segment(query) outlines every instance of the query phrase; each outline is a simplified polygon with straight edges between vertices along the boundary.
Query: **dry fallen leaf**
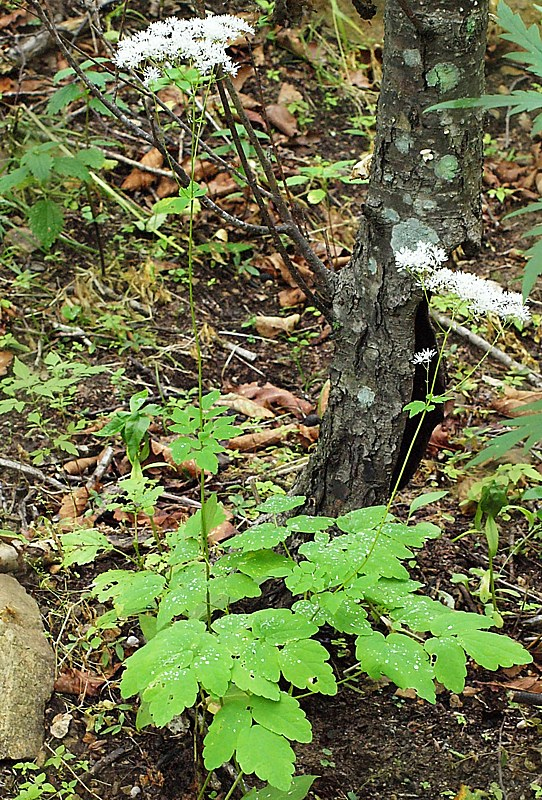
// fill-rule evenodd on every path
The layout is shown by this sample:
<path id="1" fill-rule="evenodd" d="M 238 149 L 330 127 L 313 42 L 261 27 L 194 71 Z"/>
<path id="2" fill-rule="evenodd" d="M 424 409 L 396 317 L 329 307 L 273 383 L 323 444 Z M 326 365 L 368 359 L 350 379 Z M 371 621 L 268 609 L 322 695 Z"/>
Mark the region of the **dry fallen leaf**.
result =
<path id="1" fill-rule="evenodd" d="M 297 126 L 297 122 L 294 116 L 286 107 L 279 104 L 269 104 L 266 108 L 267 117 L 270 123 L 282 133 L 289 137 L 293 137 L 299 133 Z"/>
<path id="2" fill-rule="evenodd" d="M 255 451 L 269 446 L 281 444 L 289 434 L 297 429 L 297 425 L 291 424 L 277 429 L 270 429 L 250 434 L 247 434 L 232 438 L 228 443 L 228 449 L 233 450 L 238 450 L 242 452 Z"/>
<path id="3" fill-rule="evenodd" d="M 89 696 L 98 696 L 102 687 L 106 682 L 106 678 L 98 675 L 94 673 L 68 667 L 61 672 L 56 679 L 54 685 L 55 692 L 59 693 Z"/>
<path id="4" fill-rule="evenodd" d="M 296 306 L 304 303 L 306 299 L 305 293 L 299 288 L 295 287 L 282 290 L 278 293 L 279 305 L 283 308 Z"/>
<path id="5" fill-rule="evenodd" d="M 230 393 L 221 396 L 216 405 L 228 407 L 247 417 L 254 418 L 274 418 L 274 413 L 268 408 L 255 401 L 235 393 Z"/>
<path id="6" fill-rule="evenodd" d="M 229 521 L 225 521 L 210 531 L 208 538 L 208 542 L 215 544 L 230 538 L 238 534 L 239 532 Z"/>
<path id="7" fill-rule="evenodd" d="M 156 176 L 138 169 L 134 168 L 125 179 L 120 187 L 125 190 L 133 191 L 148 187 L 156 180 Z M 156 148 L 152 148 L 140 159 L 140 163 L 148 167 L 157 168 L 161 168 L 163 164 L 163 156 Z"/>
<path id="8" fill-rule="evenodd" d="M 331 385 L 329 378 L 324 384 L 321 390 L 317 406 L 317 413 L 320 418 L 322 418 L 328 406 Z"/>
<path id="9" fill-rule="evenodd" d="M 274 409 L 281 409 L 289 411 L 299 418 L 306 417 L 312 409 L 312 404 L 305 400 L 298 398 L 286 389 L 279 388 L 267 382 L 262 388 L 256 381 L 248 384 L 244 384 L 237 388 L 238 394 L 242 395 L 251 399 L 267 408 Z"/>
<path id="10" fill-rule="evenodd" d="M 298 427 L 299 440 L 301 444 L 306 450 L 318 440 L 320 425 L 306 426 L 300 423 Z"/>
<path id="11" fill-rule="evenodd" d="M 164 176 L 160 178 L 160 181 L 156 189 L 156 196 L 160 199 L 178 194 L 179 187 L 177 182 L 172 178 L 166 177 Z"/>
<path id="12" fill-rule="evenodd" d="M 89 497 L 89 490 L 85 487 L 78 487 L 62 498 L 60 507 L 58 513 L 59 520 L 74 519 L 81 516 L 87 505 Z"/>
<path id="13" fill-rule="evenodd" d="M 89 457 L 76 459 L 66 462 L 63 466 L 63 470 L 70 475 L 81 475 L 83 474 L 97 463 L 99 455 Z"/>
<path id="14" fill-rule="evenodd" d="M 238 69 L 236 73 L 231 79 L 233 85 L 238 93 L 240 93 L 246 80 L 254 75 L 254 68 L 250 65 L 243 65 Z"/>
<path id="15" fill-rule="evenodd" d="M 201 471 L 193 459 L 188 460 L 180 463 L 176 463 L 173 458 L 170 447 L 166 444 L 155 440 L 151 440 L 150 447 L 152 454 L 158 457 L 168 465 L 172 469 L 181 474 L 186 473 L 192 478 L 199 478 Z M 145 464 L 149 464 L 148 460 Z M 150 463 L 152 464 L 152 459 Z"/>
<path id="16" fill-rule="evenodd" d="M 231 176 L 224 172 L 225 173 L 220 173 L 207 184 L 208 192 L 211 197 L 224 197 L 238 190 L 239 188 L 235 180 Z"/>
<path id="17" fill-rule="evenodd" d="M 0 376 L 7 374 L 8 368 L 12 361 L 14 356 L 12 352 L 8 351 L 0 351 Z"/>
<path id="18" fill-rule="evenodd" d="M 516 679 L 503 685 L 507 690 L 512 689 L 518 691 L 527 691 L 533 693 L 542 694 L 542 679 L 532 676 L 533 677 L 528 677 Z"/>
<path id="19" fill-rule="evenodd" d="M 25 9 L 17 9 L 12 12 L 1 17 L 0 18 L 0 29 L 4 29 L 16 21 L 25 22 L 29 16 L 29 12 Z"/>
<path id="20" fill-rule="evenodd" d="M 531 410 L 524 410 L 525 405 L 542 400 L 542 391 L 518 390 L 513 387 L 504 386 L 504 397 L 495 399 L 492 404 L 493 408 L 505 416 L 510 417 L 516 417 L 536 413 Z"/>
<path id="21" fill-rule="evenodd" d="M 277 101 L 279 105 L 286 106 L 291 103 L 297 103 L 303 100 L 303 94 L 290 83 L 284 82 L 280 88 L 278 99 Z"/>
<path id="22" fill-rule="evenodd" d="M 269 338 L 274 339 L 282 333 L 291 334 L 294 330 L 301 318 L 299 314 L 294 314 L 286 317 L 268 316 L 258 315 L 255 319 L 255 325 L 256 329 L 260 335 Z"/>
<path id="23" fill-rule="evenodd" d="M 50 733 L 54 738 L 61 739 L 65 737 L 69 730 L 70 724 L 73 719 L 73 715 L 67 712 L 57 714 L 53 719 L 50 728 Z"/>

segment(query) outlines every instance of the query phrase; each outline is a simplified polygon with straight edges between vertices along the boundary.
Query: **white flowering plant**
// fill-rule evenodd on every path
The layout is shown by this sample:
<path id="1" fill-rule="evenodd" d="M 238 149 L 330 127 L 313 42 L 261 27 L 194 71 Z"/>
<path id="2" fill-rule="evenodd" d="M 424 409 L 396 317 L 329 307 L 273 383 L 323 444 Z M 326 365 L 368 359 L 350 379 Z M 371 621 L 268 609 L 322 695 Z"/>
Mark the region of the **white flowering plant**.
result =
<path id="1" fill-rule="evenodd" d="M 138 556 L 137 569 L 114 569 L 100 574 L 94 582 L 93 595 L 111 606 L 104 623 L 137 619 L 146 642 L 127 659 L 120 687 L 123 697 L 141 697 L 137 725 L 167 725 L 188 708 L 194 708 L 194 740 L 208 774 L 199 781 L 196 800 L 209 796 L 209 782 L 214 771 L 228 763 L 235 776 L 224 800 L 241 790 L 245 798 L 304 799 L 314 776 L 295 776 L 295 754 L 290 742 L 310 742 L 313 733 L 299 700 L 303 694 L 335 694 L 338 683 L 327 650 L 316 637 L 324 625 L 355 638 L 358 671 L 376 679 L 384 675 L 403 688 L 412 688 L 428 702 L 436 702 L 436 680 L 455 692 L 463 690 L 468 656 L 488 669 L 528 662 L 531 656 L 517 643 L 488 631 L 490 618 L 456 611 L 417 592 L 421 587 L 407 572 L 417 548 L 440 533 L 432 523 L 403 524 L 389 512 L 397 491 L 393 492 L 387 507 L 375 505 L 334 518 L 290 514 L 305 502 L 305 497 L 273 497 L 258 509 L 270 518 L 234 537 L 211 553 L 209 532 L 226 519 L 215 495 L 209 495 L 205 473 L 216 474 L 219 455 L 232 430 L 215 393 L 204 394 L 200 333 L 193 293 L 194 220 L 201 203 L 245 231 L 270 234 L 290 271 L 315 306 L 322 306 L 292 262 L 280 237 L 288 235 L 325 287 L 331 278 L 302 235 L 282 197 L 271 166 L 230 82 L 237 68 L 227 48 L 238 37 L 252 34 L 249 24 L 228 14 L 192 20 L 166 19 L 120 41 L 114 61 L 119 69 L 128 71 L 150 110 L 164 113 L 190 135 L 190 171 L 185 173 L 159 137 L 128 121 L 130 131 L 157 148 L 180 181 L 178 195 L 154 206 L 155 213 L 185 214 L 188 219 L 187 259 L 190 315 L 198 373 L 196 405 L 172 408 L 169 429 L 179 436 L 171 445 L 172 459 L 180 464 L 192 458 L 199 470 L 201 509 L 166 537 L 149 559 Z M 250 185 L 266 220 L 265 203 L 271 201 L 281 224 L 249 225 L 220 210 L 192 177 L 203 131 L 208 94 L 216 85 L 239 158 L 239 175 Z M 145 449 L 144 435 L 155 409 L 132 402 L 130 416 L 142 438 L 130 451 L 133 467 L 129 488 L 151 518 L 159 487 L 145 485 L 139 457 Z M 398 267 L 414 271 L 425 282 L 442 272 L 446 257 L 444 250 L 422 242 L 416 250 L 397 253 Z M 427 400 L 420 409 L 406 407 L 409 413 L 426 413 L 446 398 L 435 395 L 435 377 L 442 355 L 427 347 L 412 357 L 412 368 L 426 370 Z M 268 581 L 282 581 L 294 599 L 292 608 L 253 608 Z M 174 115 L 156 92 L 172 81 L 189 97 L 189 124 Z M 266 179 L 260 187 L 235 123 L 230 103 L 247 133 L 247 139 Z M 106 538 L 84 531 L 79 537 L 85 559 L 110 546 Z M 112 101 L 98 93 L 101 103 L 123 123 L 127 120 Z M 254 776 L 270 785 L 261 791 L 246 787 L 245 776 Z M 373 627 L 373 620 L 390 619 L 388 636 Z M 289 538 L 302 538 L 298 557 L 292 557 Z M 90 90 L 98 91 L 85 74 L 72 67 Z M 287 522 L 277 515 L 289 514 Z"/>

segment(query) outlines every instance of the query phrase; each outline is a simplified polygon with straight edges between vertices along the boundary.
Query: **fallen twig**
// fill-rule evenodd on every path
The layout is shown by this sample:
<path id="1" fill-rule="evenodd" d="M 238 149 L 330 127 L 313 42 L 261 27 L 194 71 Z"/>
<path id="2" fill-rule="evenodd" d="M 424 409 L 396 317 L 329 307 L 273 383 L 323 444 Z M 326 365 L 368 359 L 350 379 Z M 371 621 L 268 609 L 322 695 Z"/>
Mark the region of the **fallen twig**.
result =
<path id="1" fill-rule="evenodd" d="M 490 343 L 482 337 L 436 311 L 431 310 L 431 317 L 440 325 L 446 329 L 450 330 L 459 335 L 478 348 L 485 352 L 508 368 L 519 373 L 523 373 L 526 380 L 532 385 L 538 388 L 542 388 L 542 375 L 534 371 L 512 358 L 504 352 Z"/>
<path id="2" fill-rule="evenodd" d="M 69 489 L 69 487 L 55 479 L 47 475 L 37 468 L 10 459 L 0 458 L 0 467 L 17 471 L 34 478 L 44 483 L 47 483 L 60 491 L 65 492 Z"/>
<path id="3" fill-rule="evenodd" d="M 512 700 L 517 703 L 522 704 L 537 706 L 542 706 L 542 695 L 539 693 L 523 691 L 515 691 L 512 696 Z"/>
<path id="4" fill-rule="evenodd" d="M 100 455 L 96 465 L 95 469 L 86 484 L 86 488 L 90 491 L 96 488 L 97 483 L 101 480 L 111 463 L 114 453 L 114 449 L 108 445 Z"/>

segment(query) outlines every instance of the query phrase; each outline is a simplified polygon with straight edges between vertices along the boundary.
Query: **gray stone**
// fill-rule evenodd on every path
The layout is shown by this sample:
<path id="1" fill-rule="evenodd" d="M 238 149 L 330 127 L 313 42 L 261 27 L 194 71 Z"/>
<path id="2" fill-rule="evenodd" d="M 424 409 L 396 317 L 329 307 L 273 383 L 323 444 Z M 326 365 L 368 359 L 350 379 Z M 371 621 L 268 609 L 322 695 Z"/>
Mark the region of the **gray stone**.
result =
<path id="1" fill-rule="evenodd" d="M 8 544 L 0 541 L 0 573 L 15 573 L 20 571 L 19 554 L 15 548 Z"/>
<path id="2" fill-rule="evenodd" d="M 36 602 L 27 593 L 14 577 L 0 573 L 0 759 L 34 759 L 43 744 L 44 728 L 44 709 L 53 689 L 54 675 L 54 655 L 51 647 L 45 636 L 40 613 Z"/>

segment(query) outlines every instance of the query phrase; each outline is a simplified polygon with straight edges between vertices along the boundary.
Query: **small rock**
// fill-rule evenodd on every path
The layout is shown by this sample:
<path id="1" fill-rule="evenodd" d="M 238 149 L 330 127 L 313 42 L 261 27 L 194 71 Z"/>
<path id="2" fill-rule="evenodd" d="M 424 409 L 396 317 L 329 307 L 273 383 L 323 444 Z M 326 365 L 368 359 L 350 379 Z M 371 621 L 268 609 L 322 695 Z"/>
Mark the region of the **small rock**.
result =
<path id="1" fill-rule="evenodd" d="M 9 575 L 0 574 L 0 694 L 1 702 L 0 725 L 0 759 L 12 759 L 17 760 L 34 759 L 42 746 L 44 731 L 44 709 L 53 689 L 54 671 L 54 654 L 45 636 L 38 606 L 16 579 Z"/>
<path id="2" fill-rule="evenodd" d="M 0 541 L 0 573 L 15 573 L 21 571 L 21 565 L 19 559 L 19 554 L 17 550 L 9 544 Z"/>

